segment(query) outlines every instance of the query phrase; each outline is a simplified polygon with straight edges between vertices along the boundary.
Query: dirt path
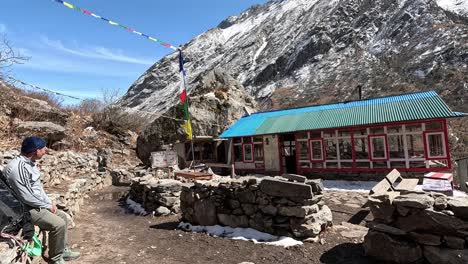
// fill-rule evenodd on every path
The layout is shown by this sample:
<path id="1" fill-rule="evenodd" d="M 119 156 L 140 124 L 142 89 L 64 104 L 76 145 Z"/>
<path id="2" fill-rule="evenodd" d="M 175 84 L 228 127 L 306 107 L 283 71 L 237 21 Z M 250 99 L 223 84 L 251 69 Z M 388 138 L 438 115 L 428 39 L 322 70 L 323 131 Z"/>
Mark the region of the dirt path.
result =
<path id="1" fill-rule="evenodd" d="M 302 246 L 287 249 L 280 247 L 255 244 L 251 242 L 211 237 L 205 234 L 189 233 L 175 229 L 178 223 L 179 216 L 162 217 L 138 216 L 127 214 L 124 208 L 119 205 L 118 197 L 128 189 L 120 187 L 111 187 L 100 192 L 92 193 L 75 220 L 76 227 L 71 230 L 72 246 L 82 251 L 82 258 L 68 263 L 79 264 L 97 263 L 112 264 L 136 263 L 140 264 L 153 263 L 231 263 L 252 262 L 257 264 L 266 263 L 374 263 L 364 257 L 361 245 L 356 243 L 356 239 L 343 237 L 340 233 L 340 229 L 333 228 L 323 236 L 325 243 L 307 243 Z M 363 223 L 364 214 L 360 213 L 361 209 L 356 205 L 361 202 L 350 202 L 350 197 L 339 195 L 326 197 L 334 213 L 334 222 L 337 226 L 343 221 L 351 221 Z M 349 206 L 341 204 L 339 197 L 343 198 L 343 203 L 350 204 L 357 204 Z"/>

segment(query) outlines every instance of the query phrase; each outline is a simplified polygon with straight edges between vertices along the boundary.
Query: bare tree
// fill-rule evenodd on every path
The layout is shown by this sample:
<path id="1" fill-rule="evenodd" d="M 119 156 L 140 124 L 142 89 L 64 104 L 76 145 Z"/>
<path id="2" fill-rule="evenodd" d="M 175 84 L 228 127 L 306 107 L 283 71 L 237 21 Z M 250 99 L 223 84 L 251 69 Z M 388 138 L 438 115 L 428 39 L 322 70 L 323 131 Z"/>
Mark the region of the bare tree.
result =
<path id="1" fill-rule="evenodd" d="M 23 56 L 14 50 L 5 35 L 1 35 L 0 38 L 0 78 L 4 78 L 6 74 L 7 68 L 15 64 L 21 64 L 28 60 L 28 58 Z"/>

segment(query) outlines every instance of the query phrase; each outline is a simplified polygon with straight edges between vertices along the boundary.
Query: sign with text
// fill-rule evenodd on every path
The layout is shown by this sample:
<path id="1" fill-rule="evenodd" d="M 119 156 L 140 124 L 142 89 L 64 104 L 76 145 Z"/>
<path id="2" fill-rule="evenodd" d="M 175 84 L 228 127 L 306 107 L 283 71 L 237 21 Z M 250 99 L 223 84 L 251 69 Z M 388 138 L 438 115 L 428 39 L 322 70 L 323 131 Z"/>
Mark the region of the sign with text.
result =
<path id="1" fill-rule="evenodd" d="M 151 155 L 151 164 L 152 168 L 164 168 L 173 166 L 178 164 L 178 159 L 177 154 L 176 152 L 172 150 L 167 150 L 169 151 L 164 151 L 152 152 Z"/>

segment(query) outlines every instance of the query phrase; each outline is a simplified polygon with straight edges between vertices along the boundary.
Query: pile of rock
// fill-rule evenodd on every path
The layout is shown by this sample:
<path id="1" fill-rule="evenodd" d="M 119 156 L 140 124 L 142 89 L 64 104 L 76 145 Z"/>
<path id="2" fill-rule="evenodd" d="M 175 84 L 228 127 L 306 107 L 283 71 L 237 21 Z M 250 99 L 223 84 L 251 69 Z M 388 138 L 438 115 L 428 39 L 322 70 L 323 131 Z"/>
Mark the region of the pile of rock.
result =
<path id="1" fill-rule="evenodd" d="M 364 247 L 366 254 L 380 260 L 398 263 L 413 263 L 424 259 L 429 263 L 439 264 L 446 263 L 468 263 L 468 197 L 450 197 L 437 193 L 413 192 L 402 195 L 397 192 L 390 192 L 383 195 L 369 197 L 369 204 L 375 221 L 369 224 L 370 230 L 365 238 Z"/>
<path id="2" fill-rule="evenodd" d="M 180 181 L 169 179 L 160 179 L 156 178 L 151 175 L 132 179 L 131 189 L 129 194 L 129 198 L 138 203 L 148 212 L 158 216 L 163 215 L 176 214 L 180 212 L 180 199 L 181 191 L 183 186 L 187 187 L 189 184 L 180 182 Z"/>
<path id="3" fill-rule="evenodd" d="M 206 226 L 219 225 L 250 228 L 276 235 L 284 235 L 304 239 L 317 237 L 326 228 L 332 224 L 332 212 L 321 200 L 323 187 L 320 180 L 306 180 L 305 177 L 290 175 L 289 180 L 281 177 L 251 178 L 242 181 L 220 182 L 195 182 L 195 186 L 182 188 L 182 192 L 180 197 L 183 220 L 193 224 Z"/>

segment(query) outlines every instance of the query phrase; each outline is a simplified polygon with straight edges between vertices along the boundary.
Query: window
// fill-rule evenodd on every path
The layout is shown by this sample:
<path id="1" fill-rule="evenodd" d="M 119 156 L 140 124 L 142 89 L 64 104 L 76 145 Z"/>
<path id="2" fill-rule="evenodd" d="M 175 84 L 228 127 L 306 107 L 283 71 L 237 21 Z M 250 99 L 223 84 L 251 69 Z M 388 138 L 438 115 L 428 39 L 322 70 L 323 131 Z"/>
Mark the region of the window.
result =
<path id="1" fill-rule="evenodd" d="M 364 138 L 356 138 L 358 139 L 354 139 L 354 148 L 357 161 L 358 160 L 363 159 L 368 160 L 369 156 L 367 140 Z"/>
<path id="2" fill-rule="evenodd" d="M 309 159 L 309 155 L 308 150 L 307 141 L 306 141 L 300 140 L 302 141 L 298 141 L 299 159 L 300 160 L 307 160 Z"/>
<path id="3" fill-rule="evenodd" d="M 310 160 L 313 161 L 324 161 L 323 152 L 323 139 L 311 139 L 309 140 L 310 156 Z"/>
<path id="4" fill-rule="evenodd" d="M 434 158 L 444 158 L 446 157 L 445 148 L 444 133 L 442 132 L 431 132 L 429 133 L 425 133 L 425 135 L 427 150 L 426 148 L 427 157 L 431 159 Z"/>
<path id="5" fill-rule="evenodd" d="M 255 144 L 254 147 L 254 157 L 255 161 L 263 161 L 264 159 L 263 145 L 259 144 Z"/>
<path id="6" fill-rule="evenodd" d="M 243 161 L 246 162 L 253 162 L 253 144 L 247 143 L 249 144 L 243 144 Z"/>
<path id="7" fill-rule="evenodd" d="M 352 158 L 352 148 L 351 139 L 347 139 L 339 139 L 339 145 L 340 159 L 343 160 L 351 160 Z"/>
<path id="8" fill-rule="evenodd" d="M 403 135 L 390 135 L 388 136 L 388 140 L 389 154 L 390 158 L 396 158 L 396 159 L 400 158 L 404 159 L 405 158 L 404 145 L 403 139 Z"/>
<path id="9" fill-rule="evenodd" d="M 372 161 L 379 160 L 386 160 L 388 159 L 387 154 L 387 140 L 385 135 L 369 135 L 369 142 L 371 154 L 371 159 Z"/>
<path id="10" fill-rule="evenodd" d="M 442 130 L 443 128 L 442 122 L 438 121 L 436 122 L 434 122 L 426 123 L 425 129 L 426 131 L 431 130 Z"/>
<path id="11" fill-rule="evenodd" d="M 336 139 L 325 139 L 324 142 L 325 144 L 326 160 L 336 160 L 337 158 L 337 146 Z"/>
<path id="12" fill-rule="evenodd" d="M 423 138 L 421 134 L 417 134 L 413 135 L 406 135 L 407 139 L 407 144 L 409 159 L 417 159 L 424 158 L 424 149 Z"/>

